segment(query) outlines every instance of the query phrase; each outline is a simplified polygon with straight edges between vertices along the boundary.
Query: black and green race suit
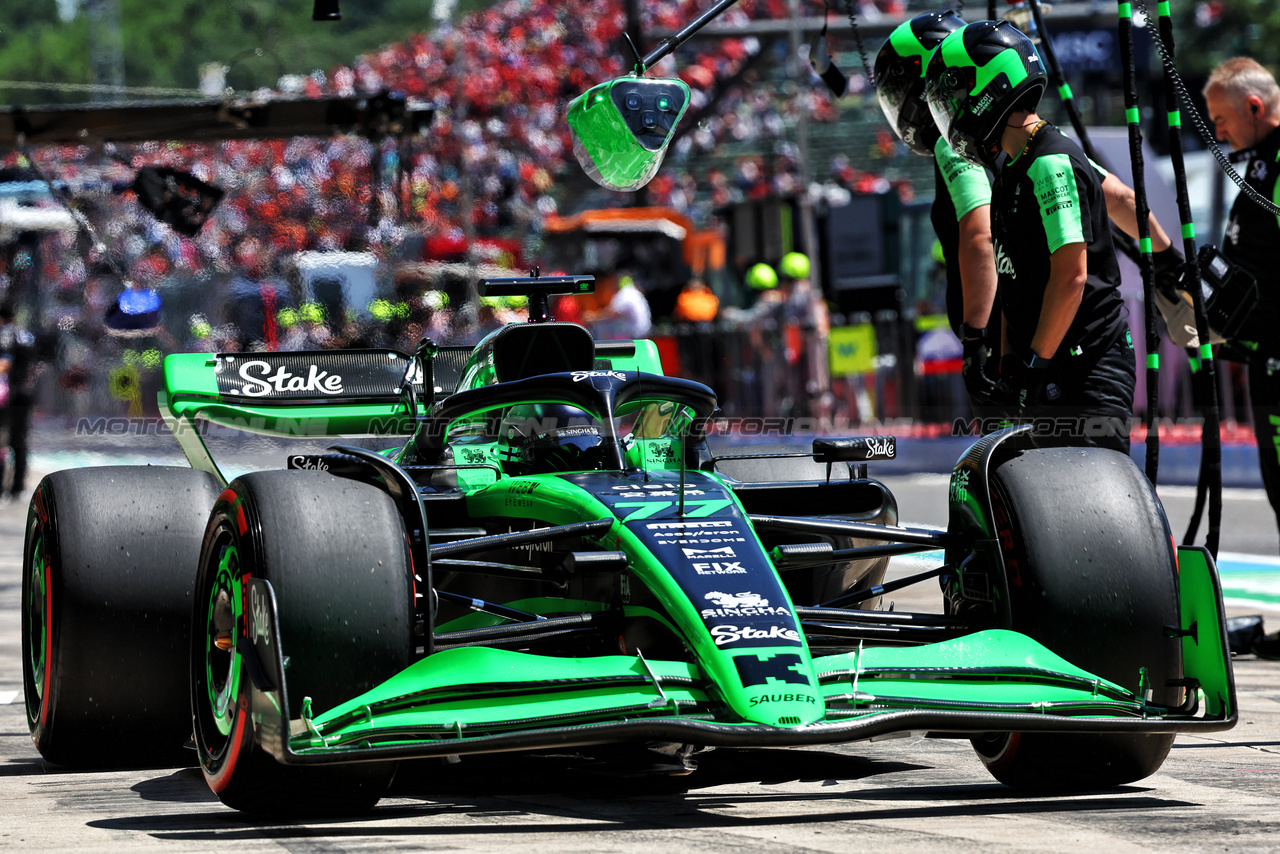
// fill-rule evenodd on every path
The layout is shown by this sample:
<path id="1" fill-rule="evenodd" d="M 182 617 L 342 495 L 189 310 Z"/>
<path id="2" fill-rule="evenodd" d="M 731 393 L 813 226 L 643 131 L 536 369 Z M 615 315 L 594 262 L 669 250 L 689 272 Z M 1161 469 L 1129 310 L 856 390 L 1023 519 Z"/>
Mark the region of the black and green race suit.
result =
<path id="1" fill-rule="evenodd" d="M 1050 275 L 1052 253 L 1065 245 L 1082 242 L 1086 245 L 1087 277 L 1079 307 L 1051 362 L 1049 380 L 1056 388 L 1054 405 L 1044 415 L 1068 420 L 1049 444 L 1103 445 L 1127 451 L 1136 370 L 1125 305 L 1118 289 L 1121 278 L 1109 229 L 1107 209 L 1098 172 L 1078 146 L 1047 122 L 1032 135 L 1025 150 L 1002 166 L 993 191 L 992 222 L 998 277 L 998 294 L 1012 354 L 1028 361 Z M 1108 424 L 1118 434 L 1106 436 Z"/>
<path id="2" fill-rule="evenodd" d="M 1259 301 L 1239 333 L 1236 349 L 1249 352 L 1248 365 L 1249 394 L 1263 484 L 1280 526 L 1280 340 L 1275 333 L 1280 321 L 1280 219 L 1240 193 L 1233 204 L 1221 248 L 1224 255 L 1253 274 L 1258 284 Z M 1247 183 L 1267 199 L 1280 205 L 1280 127 L 1253 147 L 1234 153 L 1231 159 L 1247 163 L 1241 171 Z"/>

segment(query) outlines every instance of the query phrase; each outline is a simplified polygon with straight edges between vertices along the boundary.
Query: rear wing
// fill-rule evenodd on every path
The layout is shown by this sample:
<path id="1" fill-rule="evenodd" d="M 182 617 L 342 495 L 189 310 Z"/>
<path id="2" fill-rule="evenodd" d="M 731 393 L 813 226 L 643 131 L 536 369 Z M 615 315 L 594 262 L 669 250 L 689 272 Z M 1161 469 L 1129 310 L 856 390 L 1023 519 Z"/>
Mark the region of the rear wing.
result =
<path id="1" fill-rule="evenodd" d="M 197 418 L 243 431 L 288 437 L 315 437 L 365 435 L 408 435 L 415 427 L 402 386 L 407 375 L 422 399 L 420 372 L 410 356 L 393 350 L 337 350 L 254 353 L 172 354 L 164 361 L 164 388 L 159 397 L 160 411 L 192 466 L 226 480 L 213 460 L 196 423 Z"/>
<path id="2" fill-rule="evenodd" d="M 286 437 L 317 437 L 365 435 L 411 435 L 416 427 L 403 385 L 407 375 L 421 408 L 453 395 L 475 350 L 471 345 L 441 346 L 427 364 L 428 389 L 424 388 L 422 370 L 408 354 L 389 349 L 298 351 L 254 353 L 172 354 L 164 361 L 164 388 L 159 394 L 159 410 L 193 468 L 213 473 L 225 486 L 226 480 L 211 457 L 196 422 L 197 418 L 243 431 Z M 649 341 L 595 342 L 595 366 L 607 369 L 661 369 L 655 345 Z"/>

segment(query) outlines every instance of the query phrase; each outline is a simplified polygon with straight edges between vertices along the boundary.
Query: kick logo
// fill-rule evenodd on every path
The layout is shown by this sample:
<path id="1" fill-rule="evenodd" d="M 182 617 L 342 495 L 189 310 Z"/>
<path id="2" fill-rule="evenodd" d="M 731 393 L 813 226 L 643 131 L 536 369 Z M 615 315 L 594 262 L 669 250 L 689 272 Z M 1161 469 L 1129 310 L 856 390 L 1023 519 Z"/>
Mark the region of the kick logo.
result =
<path id="1" fill-rule="evenodd" d="M 779 653 L 761 657 L 757 654 L 740 655 L 734 658 L 734 663 L 744 687 L 768 684 L 770 679 L 781 683 L 808 686 L 813 685 L 808 676 L 797 671 L 804 665 L 801 656 L 793 653 Z"/>

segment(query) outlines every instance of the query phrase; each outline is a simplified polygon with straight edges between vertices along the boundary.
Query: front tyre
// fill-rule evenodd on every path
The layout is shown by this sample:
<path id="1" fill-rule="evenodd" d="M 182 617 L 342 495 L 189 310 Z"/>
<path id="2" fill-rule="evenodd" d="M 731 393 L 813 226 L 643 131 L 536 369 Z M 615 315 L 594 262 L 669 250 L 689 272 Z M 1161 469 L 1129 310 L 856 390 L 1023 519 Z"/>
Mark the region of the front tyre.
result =
<path id="1" fill-rule="evenodd" d="M 1179 640 L 1169 637 L 1165 627 L 1180 626 L 1175 551 L 1163 509 L 1144 475 L 1127 456 L 1110 450 L 1087 448 L 1053 448 L 1026 451 L 998 465 L 991 477 L 994 524 L 1004 552 L 1013 629 L 1031 637 L 1074 664 L 1133 691 L 1151 689 L 1150 702 L 1176 707 L 1182 689 L 1168 684 L 1182 677 Z M 1174 735 L 995 733 L 973 739 L 973 745 L 991 774 L 1014 788 L 1061 791 L 1112 787 L 1145 778 L 1158 770 L 1172 746 Z"/>
<path id="2" fill-rule="evenodd" d="M 358 812 L 372 808 L 391 783 L 396 764 L 381 762 L 306 767 L 281 765 L 256 743 L 249 705 L 249 677 L 237 644 L 246 632 L 246 580 L 251 576 L 269 581 L 275 591 L 281 647 L 289 662 L 286 674 L 291 722 L 301 718 L 303 698 L 309 698 L 315 716 L 373 687 L 408 666 L 413 644 L 413 576 L 404 528 L 392 500 L 377 487 L 311 471 L 268 471 L 239 477 L 219 498 L 208 521 L 199 562 L 191 650 L 191 702 L 198 756 L 207 782 L 224 804 L 243 811 L 280 815 Z"/>

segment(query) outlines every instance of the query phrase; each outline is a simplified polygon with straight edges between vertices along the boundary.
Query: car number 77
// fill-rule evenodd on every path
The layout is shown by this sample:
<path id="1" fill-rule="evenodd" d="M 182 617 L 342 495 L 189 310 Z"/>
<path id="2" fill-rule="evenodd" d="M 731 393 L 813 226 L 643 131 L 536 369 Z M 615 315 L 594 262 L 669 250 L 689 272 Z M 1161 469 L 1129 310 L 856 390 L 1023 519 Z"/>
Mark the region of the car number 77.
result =
<path id="1" fill-rule="evenodd" d="M 626 501 L 613 503 L 613 508 L 637 508 L 621 520 L 624 523 L 652 518 L 676 505 L 676 501 Z M 686 499 L 684 503 L 686 517 L 695 518 L 708 517 L 733 504 L 729 498 L 698 500 Z"/>

